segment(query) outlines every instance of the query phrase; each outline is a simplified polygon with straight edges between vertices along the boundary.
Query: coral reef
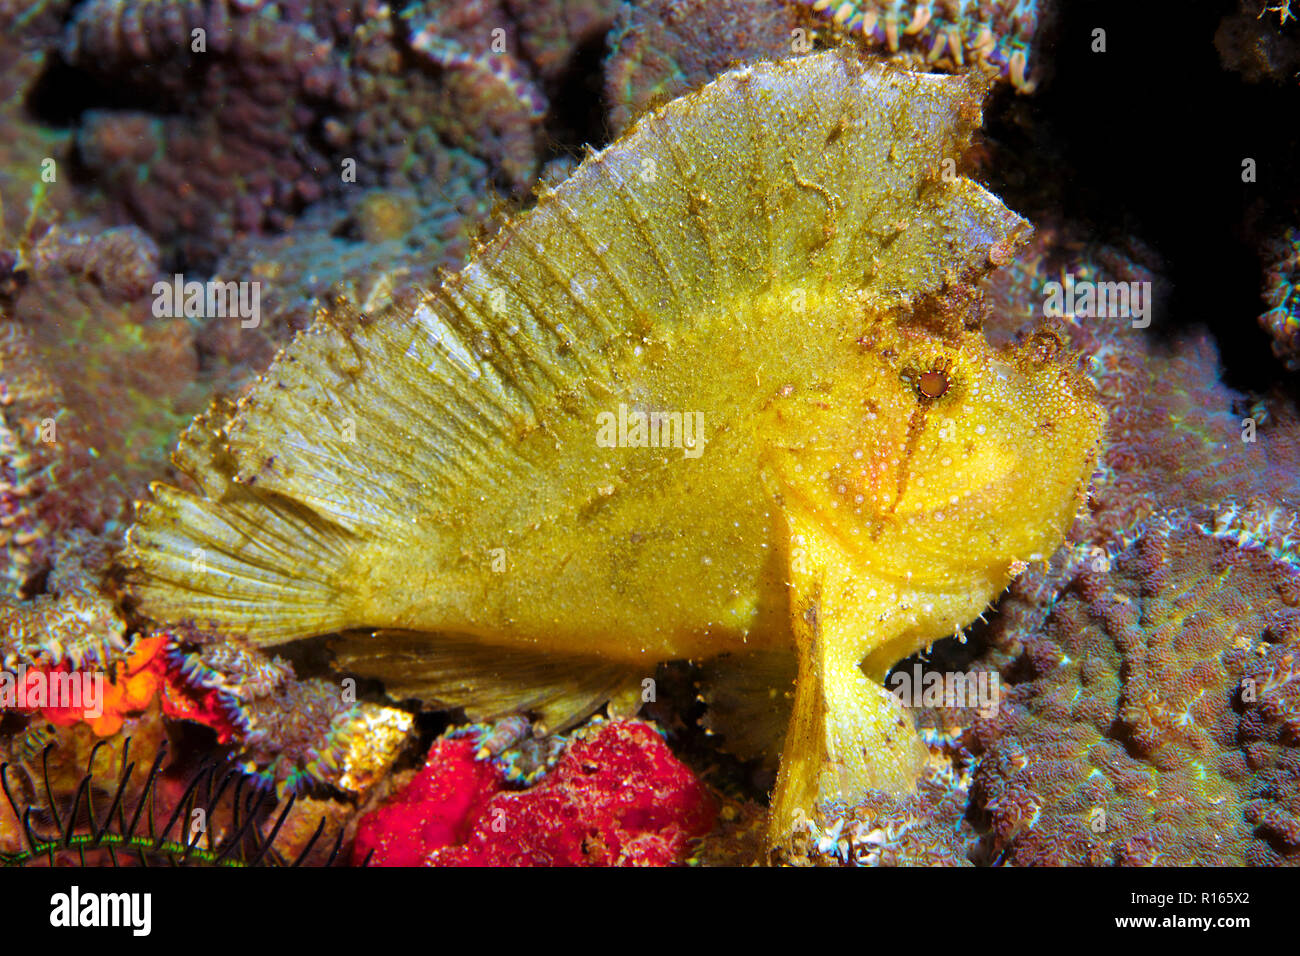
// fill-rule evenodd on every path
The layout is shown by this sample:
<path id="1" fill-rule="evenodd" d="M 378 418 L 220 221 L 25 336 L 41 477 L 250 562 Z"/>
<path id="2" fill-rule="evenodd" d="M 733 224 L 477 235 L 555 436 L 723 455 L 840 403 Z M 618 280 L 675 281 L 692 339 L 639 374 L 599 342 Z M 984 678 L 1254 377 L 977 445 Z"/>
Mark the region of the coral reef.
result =
<path id="1" fill-rule="evenodd" d="M 153 639 L 168 641 L 159 670 L 165 682 L 163 713 L 170 718 L 192 720 L 215 729 L 219 744 L 233 743 L 245 773 L 276 788 L 281 797 L 322 783 L 354 796 L 364 795 L 388 772 L 404 747 L 412 716 L 402 711 L 365 702 L 357 703 L 341 686 L 317 679 L 298 681 L 290 664 L 278 658 L 270 658 L 243 642 L 229 640 L 212 643 L 196 643 L 194 634 L 163 633 Z"/>
<path id="2" fill-rule="evenodd" d="M 210 268 L 232 238 L 279 233 L 292 225 L 304 208 L 322 200 L 339 201 L 358 188 L 414 189 L 423 202 L 437 202 L 447 194 L 483 193 L 491 180 L 513 189 L 530 184 L 539 167 L 548 84 L 557 82 L 577 50 L 607 29 L 614 3 L 425 2 L 397 8 L 375 2 L 262 3 L 130 0 L 90 0 L 78 7 L 63 39 L 62 55 L 71 67 L 93 78 L 111 77 L 122 93 L 110 107 L 84 111 L 76 132 L 78 161 L 111 198 L 114 217 L 139 223 L 162 244 L 166 260 Z M 120 104 L 130 90 L 148 110 Z"/>
<path id="3" fill-rule="evenodd" d="M 1268 309 L 1258 320 L 1273 339 L 1272 347 L 1275 354 L 1293 370 L 1300 370 L 1300 229 L 1291 226 L 1267 251 L 1268 263 L 1266 271 L 1264 296 Z"/>
<path id="4" fill-rule="evenodd" d="M 717 808 L 702 784 L 673 755 L 653 726 L 637 720 L 595 724 L 570 740 L 559 762 L 540 782 L 525 790 L 506 790 L 507 769 L 483 747 L 484 734 L 446 736 L 434 743 L 424 769 L 388 803 L 361 819 L 358 828 L 353 857 L 375 865 L 412 866 L 588 865 L 593 866 L 663 865 L 687 861 L 692 840 L 709 832 Z"/>
<path id="5" fill-rule="evenodd" d="M 81 534 L 71 536 L 57 554 L 42 593 L 30 599 L 0 598 L 0 665 L 10 672 L 21 667 L 70 670 L 95 669 L 111 674 L 124 667 L 136 650 L 131 644 L 126 623 L 111 595 L 100 589 L 98 582 L 109 559 L 102 545 Z M 125 669 L 132 674 L 140 672 L 142 661 L 136 661 Z"/>
<path id="6" fill-rule="evenodd" d="M 1300 8 L 1294 0 L 1251 0 L 1112 23 L 1115 57 L 1083 57 L 1048 0 L 0 0 L 0 694 L 0 865 L 504 864 L 885 866 L 1291 864 L 1300 862 L 1300 420 L 1291 377 L 1247 354 L 1262 337 L 1227 339 L 1254 312 L 1289 374 L 1300 368 L 1300 251 L 1288 116 L 1300 74 Z M 1261 171 L 1258 189 L 1198 180 L 1186 234 L 1226 225 L 1222 279 L 1264 263 L 1263 306 L 1196 316 L 1187 265 L 1116 180 L 1106 187 L 1122 216 L 1087 208 L 1106 172 L 1053 113 L 1077 91 L 1127 102 L 1136 69 L 1212 34 L 1221 66 L 1169 86 L 1237 96 Z M 154 286 L 193 279 L 257 291 L 256 317 L 162 310 Z M 887 690 L 923 672 L 998 681 L 993 709 Z M 666 439 L 639 443 L 636 422 L 659 417 Z M 101 685 L 94 706 L 52 691 Z M 632 424 L 601 444 L 601 416 Z"/>
<path id="7" fill-rule="evenodd" d="M 0 545 L 0 573 L 6 595 L 26 594 L 31 580 L 45 567 L 54 537 L 54 529 L 67 515 L 50 492 L 58 486 L 63 471 L 55 442 L 41 441 L 43 427 L 47 435 L 51 424 L 56 428 L 62 402 L 57 387 L 39 365 L 29 360 L 30 344 L 20 327 L 0 317 Z"/>
<path id="8" fill-rule="evenodd" d="M 812 49 L 810 40 L 803 51 L 794 49 L 800 20 L 797 9 L 767 0 L 650 0 L 643 2 L 622 4 L 609 39 L 610 52 L 605 65 L 605 95 L 611 130 L 620 134 L 632 120 L 651 108 L 692 90 L 738 64 L 765 59 L 775 59 Z"/>
<path id="9" fill-rule="evenodd" d="M 139 717 L 153 706 L 160 683 L 155 664 L 163 648 L 161 638 L 129 638 L 127 625 L 113 598 L 96 584 L 107 559 L 102 547 L 83 534 L 73 536 L 60 552 L 42 593 L 29 600 L 0 599 L 0 682 L 13 680 L 12 695 L 0 696 L 0 713 L 31 714 L 60 728 L 86 724 L 97 738 L 118 735 L 127 721 Z M 86 677 L 98 677 L 97 691 L 86 686 Z"/>
<path id="10" fill-rule="evenodd" d="M 450 5 L 435 0 L 407 6 L 401 14 L 410 35 L 409 48 L 440 69 L 461 115 L 450 116 L 452 141 L 466 145 L 487 143 L 496 144 L 492 158 L 510 182 L 524 184 L 536 173 L 538 137 L 549 103 L 520 52 L 515 30 L 506 28 L 502 5 L 489 2 Z"/>
<path id="11" fill-rule="evenodd" d="M 513 25 L 520 47 L 536 73 L 545 85 L 552 86 L 573 66 L 574 57 L 584 48 L 594 44 L 602 47 L 617 10 L 621 7 L 621 0 L 505 0 L 501 8 Z"/>
<path id="12" fill-rule="evenodd" d="M 410 189 L 366 189 L 345 205 L 315 205 L 282 235 L 250 237 L 234 241 L 216 265 L 215 280 L 239 280 L 260 283 L 260 320 L 256 328 L 243 328 L 240 323 L 207 322 L 195 334 L 200 357 L 219 387 L 231 395 L 261 372 L 294 333 L 308 327 L 320 308 L 334 305 L 342 295 L 365 313 L 375 312 L 438 281 L 441 272 L 462 263 L 477 230 L 489 219 L 490 205 L 486 197 L 453 191 L 464 186 L 454 182 L 437 201 L 423 201 Z"/>
<path id="13" fill-rule="evenodd" d="M 110 603 L 94 594 L 72 592 L 55 599 L 43 594 L 30 603 L 0 607 L 0 648 L 7 670 L 18 672 L 17 712 L 39 712 L 43 718 L 61 726 L 86 721 L 97 736 L 110 736 L 120 731 L 125 717 L 145 710 L 152 701 L 159 683 L 148 667 L 159 648 L 157 642 L 137 641 L 127 648 L 121 632 L 125 629 Z M 85 705 L 59 704 L 50 699 L 50 688 L 59 683 L 71 685 L 71 677 L 94 672 L 104 675 L 103 694 L 93 715 Z"/>
<path id="14" fill-rule="evenodd" d="M 10 595 L 25 596 L 50 569 L 53 554 L 68 537 L 82 531 L 105 536 L 118 533 L 129 517 L 132 503 L 164 469 L 178 429 L 204 402 L 193 330 L 186 320 L 156 314 L 149 291 L 159 277 L 156 245 L 136 228 L 87 233 L 51 226 L 31 245 L 22 283 L 0 314 L 0 518 L 5 548 L 0 554 L 0 572 Z"/>
<path id="15" fill-rule="evenodd" d="M 25 270 L 27 249 L 48 217 L 65 214 L 86 215 L 92 205 L 72 188 L 69 163 L 72 133 L 33 121 L 26 107 L 26 98 L 50 62 L 68 2 L 4 3 L 0 3 L 0 128 L 6 133 L 0 140 L 0 296 L 12 291 L 14 273 Z"/>
<path id="16" fill-rule="evenodd" d="M 1104 572 L 1081 567 L 1056 598 L 1044 627 L 1026 632 L 1004 617 L 994 624 L 994 638 L 1015 661 L 1008 669 L 1020 679 L 1004 690 L 998 715 L 976 721 L 970 734 L 979 759 L 971 789 L 972 805 L 988 826 L 989 853 L 997 861 L 1019 864 L 1142 864 L 1273 863 L 1300 860 L 1295 813 L 1296 768 L 1294 665 L 1300 633 L 1300 575 L 1294 557 L 1300 524 L 1294 512 L 1262 505 L 1161 513 L 1146 520 Z"/>
<path id="17" fill-rule="evenodd" d="M 1300 5 L 1293 5 L 1293 0 L 1238 0 L 1237 11 L 1224 16 L 1214 36 L 1214 43 L 1224 67 L 1240 74 L 1249 82 L 1296 83 L 1300 78 Z"/>
<path id="18" fill-rule="evenodd" d="M 1035 84 L 1031 74 L 1032 45 L 1039 26 L 1040 0 L 840 0 L 797 0 L 840 30 L 892 55 L 904 50 L 914 54 L 904 61 L 907 65 L 951 69 L 975 67 L 1006 79 L 1022 92 L 1031 92 Z"/>
<path id="19" fill-rule="evenodd" d="M 773 862 L 783 865 L 806 866 L 848 865 L 853 866 L 973 866 L 970 856 L 978 835 L 966 819 L 969 775 L 962 779 L 947 768 L 941 771 L 933 769 L 920 779 L 913 794 L 896 795 L 877 790 L 868 792 L 863 799 L 850 807 L 821 807 L 794 835 L 790 842 L 776 851 Z"/>
<path id="20" fill-rule="evenodd" d="M 1041 230 L 1018 261 L 988 278 L 990 316 L 984 328 L 995 342 L 1026 337 L 1044 321 L 1048 282 L 1063 283 L 1069 275 L 1076 286 L 1086 283 L 1137 284 L 1146 301 L 1147 316 L 1066 314 L 1053 322 L 1080 356 L 1080 368 L 1095 386 L 1108 415 L 1100 466 L 1090 488 L 1088 512 L 1070 534 L 1086 556 L 1111 548 L 1140 521 L 1161 509 L 1196 506 L 1211 507 L 1233 498 L 1244 500 L 1257 496 L 1300 502 L 1300 420 L 1290 402 L 1266 400 L 1255 404 L 1222 383 L 1215 344 L 1206 332 L 1192 328 L 1167 341 L 1159 340 L 1142 327 L 1162 312 L 1161 277 L 1122 252 L 1079 242 L 1050 225 Z"/>

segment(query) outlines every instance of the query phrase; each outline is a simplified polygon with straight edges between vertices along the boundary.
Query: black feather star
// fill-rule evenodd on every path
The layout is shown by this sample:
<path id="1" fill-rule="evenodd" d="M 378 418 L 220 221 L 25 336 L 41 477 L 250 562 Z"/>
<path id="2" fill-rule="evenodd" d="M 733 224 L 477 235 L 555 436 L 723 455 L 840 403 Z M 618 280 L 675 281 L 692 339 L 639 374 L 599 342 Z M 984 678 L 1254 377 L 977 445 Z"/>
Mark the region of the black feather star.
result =
<path id="1" fill-rule="evenodd" d="M 268 812 L 274 805 L 273 790 L 246 774 L 205 761 L 191 777 L 184 792 L 162 827 L 158 827 L 157 786 L 166 752 L 166 743 L 159 748 L 134 809 L 128 813 L 125 796 L 136 763 L 130 762 L 130 739 L 123 749 L 121 774 L 105 814 L 99 818 L 94 807 L 92 782 L 95 759 L 104 742 L 96 743 L 70 805 L 60 811 L 49 776 L 49 755 L 55 744 L 50 743 L 41 751 L 41 769 L 47 806 L 38 807 L 33 800 L 17 800 L 11 782 L 11 763 L 0 764 L 0 786 L 24 832 L 26 847 L 12 854 L 0 853 L 0 866 L 22 866 L 40 862 L 87 865 L 88 854 L 101 859 L 106 856 L 111 865 L 233 866 L 301 866 L 324 833 L 324 817 L 299 854 L 289 861 L 274 845 L 295 804 L 292 794 L 274 818 Z M 324 866 L 338 863 L 344 834 L 340 828 Z M 208 824 L 185 835 L 183 822 L 195 819 L 196 810 Z M 53 822 L 53 832 L 39 831 L 34 816 Z"/>

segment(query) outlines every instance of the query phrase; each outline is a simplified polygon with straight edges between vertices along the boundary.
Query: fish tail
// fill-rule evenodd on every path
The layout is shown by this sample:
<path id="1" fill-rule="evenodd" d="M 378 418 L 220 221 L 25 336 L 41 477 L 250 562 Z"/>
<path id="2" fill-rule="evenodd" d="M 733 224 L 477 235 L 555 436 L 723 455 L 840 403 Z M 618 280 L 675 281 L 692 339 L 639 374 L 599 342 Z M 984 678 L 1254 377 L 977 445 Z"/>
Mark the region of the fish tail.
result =
<path id="1" fill-rule="evenodd" d="M 300 637 L 337 631 L 348 626 L 342 584 L 355 536 L 317 513 L 283 496 L 253 491 L 239 480 L 226 456 L 223 408 L 216 406 L 185 430 L 174 459 L 177 467 L 201 487 L 200 495 L 156 482 L 150 501 L 137 503 L 137 522 L 128 534 L 122 561 L 140 612 L 160 622 L 188 623 L 200 629 L 241 636 L 260 644 L 273 644 Z"/>

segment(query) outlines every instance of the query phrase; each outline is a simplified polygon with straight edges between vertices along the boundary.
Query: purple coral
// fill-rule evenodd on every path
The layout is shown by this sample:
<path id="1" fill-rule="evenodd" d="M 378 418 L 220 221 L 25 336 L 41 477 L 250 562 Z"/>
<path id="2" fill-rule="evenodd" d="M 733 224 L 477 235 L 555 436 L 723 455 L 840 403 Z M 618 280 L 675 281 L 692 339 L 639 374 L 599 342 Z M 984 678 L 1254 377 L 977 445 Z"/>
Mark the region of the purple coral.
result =
<path id="1" fill-rule="evenodd" d="M 647 109 L 696 88 L 734 65 L 755 60 L 780 58 L 798 51 L 794 42 L 801 21 L 796 9 L 766 0 L 652 0 L 635 4 L 623 4 L 610 36 L 610 54 L 605 67 L 605 92 L 612 129 L 620 131 Z M 812 49 L 810 41 L 802 52 Z"/>
<path id="2" fill-rule="evenodd" d="M 1155 511 L 1172 507 L 1205 506 L 1257 496 L 1285 499 L 1300 497 L 1300 423 L 1287 403 L 1266 402 L 1251 410 L 1247 398 L 1222 383 L 1216 349 L 1208 333 L 1193 328 L 1166 344 L 1152 336 L 1136 317 L 1067 315 L 1051 322 L 1078 353 L 1083 370 L 1097 389 L 1108 416 L 1100 467 L 1091 487 L 1088 508 L 1070 537 L 1090 557 L 1108 548 Z M 1156 273 L 1120 250 L 1077 243 L 1046 227 L 1017 263 L 991 276 L 987 288 L 991 314 L 985 330 L 992 341 L 1003 342 L 1028 335 L 1044 321 L 1047 283 L 1071 276 L 1075 282 L 1137 283 L 1149 309 L 1160 314 L 1162 281 Z"/>
<path id="3" fill-rule="evenodd" d="M 110 109 L 88 109 L 81 117 L 76 137 L 80 161 L 107 192 L 117 216 L 141 224 L 163 244 L 167 259 L 210 266 L 232 237 L 281 232 L 310 204 L 361 188 L 415 189 L 422 201 L 435 201 L 449 190 L 482 192 L 493 179 L 510 189 L 530 184 L 540 163 L 548 84 L 555 83 L 578 47 L 607 29 L 613 4 L 415 3 L 397 13 L 386 4 L 334 1 L 324 4 L 122 0 L 90 0 L 79 7 L 63 38 L 63 56 L 69 65 L 89 76 L 112 80 L 126 100 Z M 535 23 L 539 18 L 558 27 L 522 41 L 520 22 Z M 130 108 L 130 92 L 149 109 Z"/>
<path id="4" fill-rule="evenodd" d="M 996 860 L 1021 864 L 1178 864 L 1222 862 L 1276 863 L 1300 858 L 1300 842 L 1289 841 L 1296 806 L 1294 699 L 1289 670 L 1300 639 L 1300 570 L 1296 566 L 1295 513 L 1262 504 L 1164 512 L 1147 520 L 1103 571 L 1081 567 L 1056 598 L 1044 626 L 1023 631 L 1007 618 L 994 623 L 994 643 L 1007 653 L 1012 681 L 998 715 L 975 722 L 969 737 L 978 760 L 971 802 L 989 829 L 987 852 Z"/>
<path id="5" fill-rule="evenodd" d="M 23 281 L 8 302 L 0 323 L 0 529 L 4 539 L 0 567 L 12 593 L 26 595 L 50 567 L 50 556 L 66 536 L 77 530 L 111 535 L 128 520 L 133 501 L 164 466 L 180 424 L 201 407 L 205 397 L 195 388 L 198 372 L 192 329 L 184 322 L 152 314 L 150 290 L 158 275 L 157 246 L 139 229 L 131 228 L 82 233 L 52 227 L 31 246 Z"/>

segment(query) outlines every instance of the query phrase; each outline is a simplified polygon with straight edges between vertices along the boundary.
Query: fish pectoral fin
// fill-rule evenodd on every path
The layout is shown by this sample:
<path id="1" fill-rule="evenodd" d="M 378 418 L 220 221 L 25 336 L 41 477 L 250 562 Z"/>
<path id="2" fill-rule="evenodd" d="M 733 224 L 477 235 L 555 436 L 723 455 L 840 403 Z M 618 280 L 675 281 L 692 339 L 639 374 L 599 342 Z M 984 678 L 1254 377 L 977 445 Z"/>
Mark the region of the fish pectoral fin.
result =
<path id="1" fill-rule="evenodd" d="M 699 681 L 700 697 L 708 708 L 701 722 L 712 733 L 720 736 L 722 749 L 744 760 L 763 758 L 766 765 L 775 768 L 781 751 L 782 741 L 789 725 L 797 665 L 794 649 L 770 650 L 722 655 L 702 664 Z"/>
<path id="2" fill-rule="evenodd" d="M 370 634 L 347 635 L 330 641 L 338 669 L 381 680 L 394 699 L 414 698 L 446 708 L 462 707 L 473 721 L 487 721 L 518 713 L 534 713 L 549 732 L 561 732 L 575 726 L 610 701 L 612 715 L 631 716 L 640 708 L 641 680 L 652 676 L 643 665 L 589 656 L 559 655 L 549 651 L 504 647 L 466 638 L 402 631 L 381 631 Z"/>
<path id="3" fill-rule="evenodd" d="M 856 805 L 869 790 L 878 789 L 898 794 L 912 791 L 928 756 L 911 720 L 893 694 L 863 672 L 860 661 L 882 637 L 872 633 L 876 616 L 864 598 L 870 586 L 835 541 L 819 530 L 814 518 L 786 513 L 790 534 L 790 607 L 792 628 L 798 649 L 798 669 L 791 722 L 787 732 L 769 822 L 769 844 L 774 847 L 782 844 L 822 807 L 828 804 Z"/>

